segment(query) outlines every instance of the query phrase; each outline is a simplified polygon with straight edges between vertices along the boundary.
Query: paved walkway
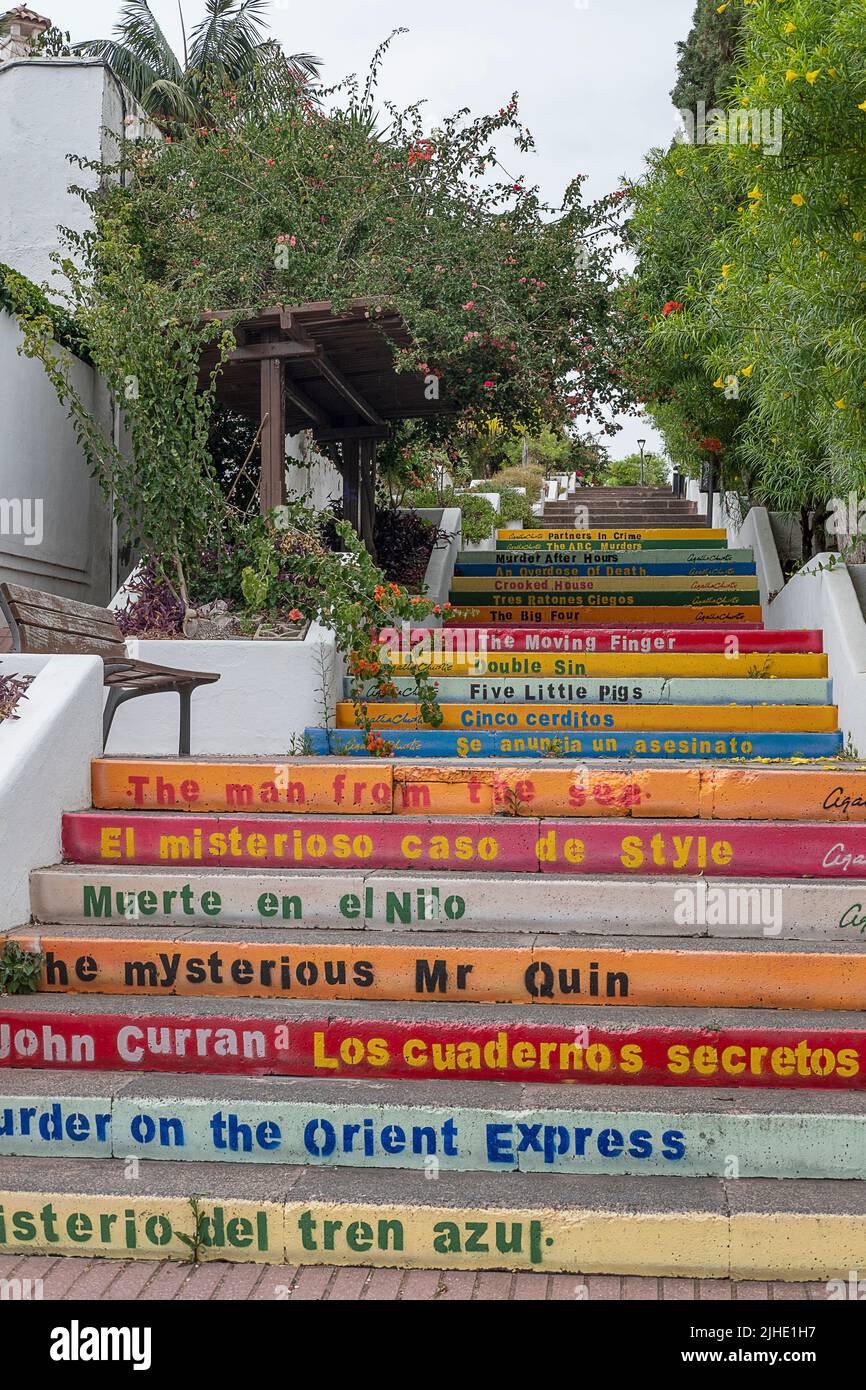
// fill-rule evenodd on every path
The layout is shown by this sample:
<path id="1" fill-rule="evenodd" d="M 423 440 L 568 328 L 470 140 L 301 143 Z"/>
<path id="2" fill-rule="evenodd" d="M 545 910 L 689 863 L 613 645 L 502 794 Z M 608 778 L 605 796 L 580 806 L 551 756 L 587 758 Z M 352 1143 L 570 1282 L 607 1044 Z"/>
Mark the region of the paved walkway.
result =
<path id="1" fill-rule="evenodd" d="M 42 1280 L 41 1295 L 45 1301 L 191 1300 L 322 1301 L 565 1301 L 570 1300 L 761 1301 L 825 1300 L 825 1283 L 740 1282 L 646 1277 L 525 1273 L 485 1273 L 357 1268 L 270 1266 L 216 1262 L 195 1266 L 165 1261 L 32 1257 L 0 1257 L 0 1280 Z M 31 1296 L 39 1297 L 41 1287 L 31 1282 Z"/>

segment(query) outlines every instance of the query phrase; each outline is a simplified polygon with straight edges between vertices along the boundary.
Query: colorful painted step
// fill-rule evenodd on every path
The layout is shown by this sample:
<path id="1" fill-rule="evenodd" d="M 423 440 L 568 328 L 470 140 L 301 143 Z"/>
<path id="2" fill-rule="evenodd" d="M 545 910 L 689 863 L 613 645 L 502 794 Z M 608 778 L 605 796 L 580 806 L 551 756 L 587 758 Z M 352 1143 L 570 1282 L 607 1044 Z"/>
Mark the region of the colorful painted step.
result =
<path id="1" fill-rule="evenodd" d="M 561 623 L 564 628 L 608 626 L 613 607 L 618 624 L 642 627 L 650 620 L 655 625 L 691 627 L 695 625 L 727 629 L 733 626 L 760 627 L 762 620 L 762 609 L 756 605 L 711 604 L 682 606 L 621 606 L 605 602 L 597 606 L 518 605 L 512 604 L 477 606 L 462 605 L 460 610 L 449 617 L 445 626 L 480 627 L 513 623 L 517 626 L 537 625 L 543 627 Z"/>
<path id="2" fill-rule="evenodd" d="M 484 1081 L 625 1087 L 770 1089 L 789 1091 L 862 1093 L 866 1087 L 866 1037 L 862 1012 L 836 1014 L 827 1022 L 815 1014 L 748 1010 L 692 1010 L 686 1023 L 668 1009 L 626 1010 L 564 1006 L 550 1013 L 550 1022 L 527 1021 L 525 1006 L 493 1005 L 484 1010 L 453 1003 L 443 1019 L 427 1004 L 341 1003 L 336 1012 L 314 1002 L 262 1000 L 164 999 L 157 1010 L 152 999 L 130 996 L 64 996 L 41 994 L 27 999 L 27 1010 L 0 1007 L 0 1070 L 22 1068 L 70 1073 L 116 1071 L 256 1077 L 314 1077 L 331 1080 L 447 1082 L 449 1099 L 454 1085 Z"/>
<path id="3" fill-rule="evenodd" d="M 705 561 L 686 563 L 662 563 L 652 566 L 645 562 L 589 563 L 569 563 L 569 556 L 556 557 L 548 553 L 549 564 L 534 563 L 526 556 L 521 559 L 498 556 L 490 562 L 472 564 L 467 562 L 458 563 L 454 575 L 463 578 L 518 578 L 537 579 L 552 576 L 576 579 L 629 579 L 682 576 L 697 577 L 756 576 L 755 563 L 712 563 Z"/>
<path id="4" fill-rule="evenodd" d="M 695 530 L 691 528 L 608 528 L 584 529 L 563 527 L 558 529 L 547 528 L 520 530 L 499 530 L 496 537 L 497 545 L 504 543 L 521 548 L 528 542 L 541 542 L 560 541 L 570 544 L 578 542 L 621 542 L 641 544 L 656 541 L 684 541 L 693 546 L 696 542 Z M 700 543 L 722 542 L 722 547 L 727 548 L 727 532 L 723 529 L 700 528 Z"/>
<path id="5" fill-rule="evenodd" d="M 501 596 L 527 601 L 537 596 L 570 598 L 579 594 L 612 594 L 633 596 L 635 603 L 649 594 L 657 594 L 661 603 L 690 602 L 705 602 L 717 595 L 722 596 L 719 601 L 759 602 L 757 580 L 754 574 L 726 576 L 716 575 L 652 575 L 648 577 L 564 577 L 532 574 L 523 577 L 493 576 L 458 576 L 451 581 L 450 598 L 453 603 L 485 602 Z"/>
<path id="6" fill-rule="evenodd" d="M 327 763 L 316 759 L 293 759 L 291 763 L 124 759 L 102 758 L 92 762 L 92 805 L 101 810 L 185 810 L 203 812 L 263 811 L 273 813 L 281 809 L 295 814 L 508 816 L 513 817 L 697 817 L 708 819 L 866 821 L 866 766 L 842 762 L 835 767 L 700 767 L 686 763 L 665 768 L 613 763 L 586 770 L 548 760 L 519 766 L 443 761 L 419 767 L 379 758 L 371 770 L 354 762 Z"/>
<path id="7" fill-rule="evenodd" d="M 554 1007 L 578 1003 L 591 1009 L 603 1004 L 629 1009 L 667 1006 L 675 1008 L 715 1007 L 838 1011 L 862 1009 L 866 1000 L 866 950 L 857 942 L 797 946 L 797 950 L 781 950 L 775 939 L 753 942 L 688 940 L 685 944 L 658 938 L 649 943 L 611 939 L 592 943 L 562 935 L 554 942 L 521 943 L 520 935 L 463 936 L 456 928 L 447 941 L 418 934 L 410 945 L 394 944 L 388 933 L 367 932 L 362 941 L 318 939 L 316 934 L 302 931 L 262 932 L 257 940 L 238 941 L 188 929 L 171 937 L 142 937 L 140 924 L 130 918 L 123 927 L 93 927 L 85 938 L 60 927 L 12 933 L 24 950 L 42 952 L 38 989 L 43 993 L 237 998 L 456 1002 Z"/>
<path id="8" fill-rule="evenodd" d="M 7 1071 L 0 1081 L 0 1156 L 128 1159 L 355 1168 L 369 1171 L 407 1169 L 433 1174 L 459 1172 L 602 1174 L 613 1176 L 729 1177 L 731 1154 L 736 1154 L 740 1178 L 866 1179 L 866 1114 L 852 1113 L 849 1099 L 838 1093 L 800 1096 L 798 1109 L 782 1108 L 766 1093 L 679 1091 L 675 1105 L 646 1088 L 638 1098 L 613 1088 L 563 1087 L 553 1103 L 537 1105 L 519 1084 L 500 1083 L 495 1101 L 478 1104 L 420 1099 L 410 1083 L 392 1082 L 386 1098 L 371 1095 L 363 1082 L 344 1082 L 337 1100 L 330 1085 L 313 1080 L 278 1081 L 237 1079 L 204 1098 L 169 1082 L 137 1083 L 108 1074 L 94 1093 L 59 1082 L 48 1090 L 39 1071 Z"/>
<path id="9" fill-rule="evenodd" d="M 850 1271 L 866 1266 L 866 1220 L 855 1184 L 846 1184 L 838 1196 L 829 1185 L 783 1180 L 766 1185 L 726 1183 L 707 1178 L 679 1184 L 672 1202 L 664 1177 L 624 1178 L 612 1184 L 606 1176 L 563 1175 L 553 1184 L 545 1173 L 507 1174 L 441 1173 L 437 1182 L 420 1182 L 414 1173 L 380 1175 L 375 1199 L 357 1197 L 358 1176 L 347 1169 L 307 1170 L 276 1192 L 273 1172 L 252 1168 L 209 1177 L 207 1198 L 201 1196 L 202 1173 L 193 1166 L 170 1162 L 157 1165 L 131 1196 L 119 1164 L 107 1161 L 33 1159 L 26 1165 L 0 1158 L 0 1251 L 9 1256 L 64 1254 L 188 1262 L 193 1248 L 197 1259 L 295 1266 L 309 1265 L 595 1273 L 785 1280 L 840 1279 L 847 1290 Z"/>
<path id="10" fill-rule="evenodd" d="M 611 678 L 580 677 L 568 680 L 529 680 L 507 681 L 497 675 L 491 678 L 450 676 L 434 677 L 433 682 L 440 703 L 495 705 L 512 704 L 672 705 L 760 705 L 768 701 L 773 705 L 832 706 L 832 681 L 824 679 L 750 679 L 744 675 L 733 682 L 723 677 L 691 679 L 660 677 L 616 681 Z M 412 677 L 394 677 L 393 683 L 399 698 L 411 701 L 417 689 Z M 346 677 L 343 695 L 347 701 L 353 697 L 353 682 Z M 373 703 L 378 692 L 377 685 L 367 687 L 367 698 Z"/>
<path id="11" fill-rule="evenodd" d="M 491 677 L 514 676 L 534 677 L 659 678 L 666 679 L 701 678 L 731 681 L 782 678 L 793 679 L 826 678 L 828 667 L 827 655 L 819 653 L 764 654 L 742 652 L 730 655 L 683 652 L 633 653 L 579 652 L 567 654 L 493 651 L 477 655 L 423 656 L 413 661 L 390 661 L 386 650 L 382 666 L 388 676 L 409 674 L 416 669 L 423 669 L 433 676 Z"/>
<path id="12" fill-rule="evenodd" d="M 567 571 L 585 569 L 596 570 L 606 567 L 636 568 L 651 573 L 664 572 L 664 567 L 675 567 L 674 572 L 690 572 L 697 566 L 713 572 L 726 566 L 746 566 L 745 572 L 754 573 L 754 559 L 752 550 L 704 549 L 692 547 L 684 550 L 653 550 L 638 554 L 633 551 L 612 549 L 599 551 L 539 551 L 520 549 L 493 552 L 463 551 L 458 554 L 455 573 L 495 572 L 501 567 L 527 567 L 542 573 L 561 565 Z"/>
<path id="13" fill-rule="evenodd" d="M 439 642 L 453 656 L 468 654 L 524 653 L 541 656 L 575 653 L 623 655 L 658 654 L 714 654 L 734 657 L 740 654 L 810 653 L 819 655 L 823 650 L 822 632 L 815 630 L 724 630 L 682 626 L 673 629 L 647 626 L 640 630 L 609 628 L 586 633 L 555 627 L 490 626 L 463 630 L 453 626 L 444 631 L 414 628 L 407 631 L 405 643 L 435 653 Z M 402 630 L 385 628 L 379 634 L 380 644 L 395 655 L 404 651 L 404 634 Z M 827 674 L 825 670 L 813 674 Z"/>
<path id="14" fill-rule="evenodd" d="M 522 731 L 507 733 L 464 732 L 423 729 L 403 730 L 392 727 L 373 728 L 372 736 L 389 746 L 394 757 L 427 760 L 434 758 L 506 758 L 549 757 L 585 760 L 633 757 L 644 759 L 677 760 L 689 759 L 712 760 L 763 758 L 773 760 L 837 758 L 843 751 L 843 734 L 838 731 L 827 733 L 697 733 L 691 730 L 669 730 L 661 734 L 624 731 L 587 735 Z M 360 730 L 307 729 L 304 738 L 310 754 L 325 756 L 373 757 Z"/>
<path id="15" fill-rule="evenodd" d="M 866 875 L 866 822 L 848 824 L 843 834 L 837 826 L 825 823 L 714 821 L 703 827 L 689 821 L 641 821 L 630 826 L 608 820 L 479 819 L 469 822 L 448 818 L 358 818 L 348 822 L 337 817 L 306 817 L 294 824 L 287 816 L 80 812 L 63 817 L 63 850 L 69 862 L 92 864 L 208 865 L 213 868 L 358 868 L 457 869 L 483 872 L 621 874 L 684 876 L 827 878 L 862 880 Z"/>
<path id="16" fill-rule="evenodd" d="M 639 708 L 564 702 L 560 704 L 483 704 L 471 702 L 441 705 L 441 730 L 531 730 L 604 733 L 617 730 L 698 730 L 704 732 L 751 732 L 826 733 L 837 730 L 839 714 L 835 706 L 760 705 L 668 704 Z M 393 702 L 385 700 L 367 702 L 368 717 L 377 728 L 429 728 L 417 701 Z M 337 728 L 359 728 L 355 704 L 344 700 L 336 705 Z M 772 697 L 773 684 L 765 683 L 767 701 Z"/>
<path id="17" fill-rule="evenodd" d="M 866 941 L 866 886 L 862 881 L 816 879 L 708 880 L 705 876 L 672 886 L 670 880 L 615 876 L 525 875 L 519 882 L 507 874 L 417 873 L 410 871 L 283 871 L 276 877 L 266 870 L 66 865 L 35 871 L 32 880 L 32 909 L 36 922 L 83 928 L 127 926 L 154 932 L 159 927 L 260 930 L 289 925 L 365 936 L 368 929 L 407 932 L 440 932 L 445 943 L 453 930 L 482 933 L 499 931 L 651 939 L 655 937 L 828 942 L 856 949 Z"/>

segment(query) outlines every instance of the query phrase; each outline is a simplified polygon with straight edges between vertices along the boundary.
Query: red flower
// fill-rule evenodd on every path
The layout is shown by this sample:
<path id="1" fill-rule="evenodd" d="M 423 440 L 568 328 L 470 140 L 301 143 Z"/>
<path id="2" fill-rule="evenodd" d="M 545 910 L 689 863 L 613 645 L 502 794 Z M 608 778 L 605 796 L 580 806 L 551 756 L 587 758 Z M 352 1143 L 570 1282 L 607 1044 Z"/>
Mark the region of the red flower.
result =
<path id="1" fill-rule="evenodd" d="M 663 307 L 661 311 L 662 315 L 666 317 L 673 313 L 681 313 L 685 305 L 679 301 L 669 300 Z"/>
<path id="2" fill-rule="evenodd" d="M 297 622 L 303 620 L 303 614 L 294 607 L 289 613 L 289 619 L 293 622 Z"/>
<path id="3" fill-rule="evenodd" d="M 724 451 L 724 447 L 720 439 L 713 437 L 708 437 L 701 440 L 698 447 L 705 452 L 718 454 Z"/>

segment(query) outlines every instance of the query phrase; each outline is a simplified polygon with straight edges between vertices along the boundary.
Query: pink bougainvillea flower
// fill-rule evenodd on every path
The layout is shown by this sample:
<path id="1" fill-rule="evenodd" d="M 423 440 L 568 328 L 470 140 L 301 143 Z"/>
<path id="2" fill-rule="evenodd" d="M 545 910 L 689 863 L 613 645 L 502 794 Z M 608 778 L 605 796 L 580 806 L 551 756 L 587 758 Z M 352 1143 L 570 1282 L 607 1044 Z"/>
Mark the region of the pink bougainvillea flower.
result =
<path id="1" fill-rule="evenodd" d="M 475 306 L 475 301 L 471 300 L 463 304 L 464 311 L 468 311 L 472 310 Z"/>

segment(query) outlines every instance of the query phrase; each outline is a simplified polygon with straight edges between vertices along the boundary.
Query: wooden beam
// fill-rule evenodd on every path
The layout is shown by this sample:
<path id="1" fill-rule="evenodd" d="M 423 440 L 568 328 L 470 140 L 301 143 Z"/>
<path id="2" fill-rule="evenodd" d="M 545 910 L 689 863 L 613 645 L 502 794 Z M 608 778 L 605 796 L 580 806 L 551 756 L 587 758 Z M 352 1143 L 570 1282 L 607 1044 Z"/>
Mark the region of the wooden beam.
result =
<path id="1" fill-rule="evenodd" d="M 226 360 L 232 362 L 295 359 L 315 359 L 320 351 L 315 345 L 311 346 L 294 341 L 280 342 L 270 342 L 250 343 L 236 349 L 229 354 Z"/>
<path id="2" fill-rule="evenodd" d="M 285 404 L 283 394 L 283 365 L 278 359 L 271 358 L 261 362 L 261 417 L 262 421 L 261 448 L 260 507 L 263 515 L 286 502 L 285 467 L 286 450 Z"/>
<path id="3" fill-rule="evenodd" d="M 326 430 L 332 428 L 332 421 L 325 411 L 312 400 L 301 388 L 294 385 L 290 377 L 286 377 L 284 383 L 285 398 L 310 419 L 314 427 L 319 426 Z"/>
<path id="4" fill-rule="evenodd" d="M 361 514 L 360 442 L 356 440 L 342 440 L 343 518 L 348 521 L 360 536 Z"/>
<path id="5" fill-rule="evenodd" d="M 362 394 L 358 392 L 326 356 L 323 354 L 314 361 L 319 372 L 340 395 L 370 424 L 382 426 L 384 421 Z"/>
<path id="6" fill-rule="evenodd" d="M 371 557 L 376 560 L 375 529 L 375 500 L 376 440 L 368 439 L 359 441 L 360 465 L 360 501 L 359 534 Z"/>

